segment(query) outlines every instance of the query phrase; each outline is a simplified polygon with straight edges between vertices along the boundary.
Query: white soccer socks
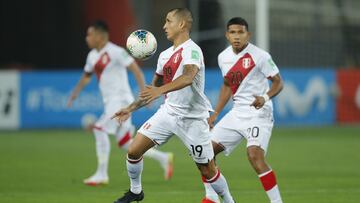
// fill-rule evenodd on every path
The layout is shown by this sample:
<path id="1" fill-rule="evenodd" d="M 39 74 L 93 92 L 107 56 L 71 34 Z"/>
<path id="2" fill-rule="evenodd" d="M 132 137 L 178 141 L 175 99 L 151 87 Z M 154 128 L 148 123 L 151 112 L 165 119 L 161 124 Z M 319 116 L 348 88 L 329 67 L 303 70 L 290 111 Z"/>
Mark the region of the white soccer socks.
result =
<path id="1" fill-rule="evenodd" d="M 203 184 L 205 188 L 206 195 L 205 198 L 211 201 L 207 201 L 209 202 L 220 203 L 220 201 L 218 195 L 212 187 L 210 183 L 206 182 L 206 181 L 205 177 L 202 177 Z M 204 200 L 203 201 L 204 203 Z"/>
<path id="2" fill-rule="evenodd" d="M 110 151 L 110 141 L 108 135 L 104 132 L 98 129 L 94 129 L 93 131 L 95 135 L 96 143 L 96 150 L 98 161 L 98 166 L 96 174 L 102 175 L 107 177 L 108 173 L 108 166 Z"/>
<path id="3" fill-rule="evenodd" d="M 266 192 L 271 202 L 272 203 L 282 203 L 282 201 L 276 179 L 274 172 L 271 170 L 269 171 L 268 171 L 259 175 L 259 177 L 264 189 Z"/>
<path id="4" fill-rule="evenodd" d="M 205 179 L 206 183 L 210 184 L 214 191 L 220 196 L 221 196 L 224 202 L 225 203 L 234 203 L 233 197 L 231 196 L 226 179 L 225 178 L 220 172 L 218 169 L 217 172 L 215 176 L 213 178 L 209 179 Z"/>
<path id="5" fill-rule="evenodd" d="M 128 175 L 130 179 L 130 191 L 135 194 L 139 194 L 142 191 L 141 176 L 143 168 L 143 157 L 140 158 L 136 160 L 134 159 L 130 159 L 128 156 L 127 159 L 126 163 L 127 167 Z"/>

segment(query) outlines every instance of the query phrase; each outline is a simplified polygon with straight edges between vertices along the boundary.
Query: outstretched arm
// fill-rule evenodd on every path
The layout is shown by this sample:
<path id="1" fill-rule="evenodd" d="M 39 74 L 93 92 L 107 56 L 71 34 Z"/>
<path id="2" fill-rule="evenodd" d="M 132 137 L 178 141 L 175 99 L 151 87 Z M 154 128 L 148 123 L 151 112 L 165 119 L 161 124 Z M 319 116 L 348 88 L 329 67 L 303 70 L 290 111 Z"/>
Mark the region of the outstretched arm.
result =
<path id="1" fill-rule="evenodd" d="M 253 103 L 249 106 L 253 106 L 257 109 L 260 109 L 265 103 L 265 102 L 279 94 L 280 92 L 283 88 L 283 82 L 281 77 L 279 73 L 269 79 L 272 81 L 272 82 L 270 90 L 265 94 L 261 96 L 254 95 L 255 99 Z"/>
<path id="2" fill-rule="evenodd" d="M 215 111 L 208 119 L 208 122 L 211 130 L 214 126 L 214 124 L 219 114 L 223 109 L 231 97 L 232 94 L 231 89 L 227 80 L 225 79 L 224 78 L 224 82 L 219 93 L 218 101 L 216 106 Z"/>
<path id="3" fill-rule="evenodd" d="M 72 92 L 68 100 L 67 105 L 69 107 L 71 107 L 73 102 L 77 97 L 84 87 L 91 81 L 91 77 L 92 73 L 84 72 L 79 81 Z"/>
<path id="4" fill-rule="evenodd" d="M 197 66 L 195 65 L 185 65 L 184 70 L 182 75 L 177 78 L 173 81 L 159 87 L 151 86 L 146 86 L 146 90 L 142 92 L 141 91 L 140 97 L 146 101 L 146 103 L 149 103 L 161 96 L 163 94 L 181 89 L 187 86 L 191 85 L 195 77 L 199 70 Z M 154 82 L 153 80 L 153 84 L 157 84 Z"/>

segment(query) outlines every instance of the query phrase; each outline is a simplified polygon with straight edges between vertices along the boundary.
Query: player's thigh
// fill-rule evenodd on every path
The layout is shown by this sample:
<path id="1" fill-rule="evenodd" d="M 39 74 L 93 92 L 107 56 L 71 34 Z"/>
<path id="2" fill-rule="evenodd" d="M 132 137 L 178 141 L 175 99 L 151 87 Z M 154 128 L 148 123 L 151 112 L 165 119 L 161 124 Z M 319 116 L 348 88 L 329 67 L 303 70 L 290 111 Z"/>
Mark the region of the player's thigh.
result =
<path id="1" fill-rule="evenodd" d="M 138 159 L 142 157 L 145 152 L 154 146 L 155 144 L 151 139 L 142 134 L 138 132 L 133 140 L 130 145 L 128 149 L 128 157 L 131 159 Z"/>
<path id="2" fill-rule="evenodd" d="M 177 129 L 176 134 L 188 149 L 190 155 L 196 163 L 204 164 L 209 162 L 214 158 L 214 154 L 213 149 L 211 142 L 209 130 L 209 125 L 205 119 L 179 119 L 177 122 Z"/>
<path id="3" fill-rule="evenodd" d="M 215 125 L 215 126 L 211 132 L 210 134 L 211 136 L 211 140 L 216 143 L 222 147 L 226 156 L 230 155 L 233 150 L 239 145 L 244 138 L 236 129 L 231 129 L 220 126 Z"/>
<path id="4" fill-rule="evenodd" d="M 176 122 L 174 118 L 161 109 L 159 109 L 155 114 L 142 125 L 138 131 L 138 133 L 139 133 L 147 137 L 153 141 L 156 145 L 161 145 L 167 142 L 170 137 L 174 134 L 174 131 L 173 131 L 176 127 Z"/>
<path id="5" fill-rule="evenodd" d="M 243 123 L 236 115 L 236 111 L 230 111 L 217 123 L 211 132 L 211 137 L 212 141 L 220 145 L 224 148 L 224 153 L 225 155 L 229 155 L 241 142 L 244 138 L 241 133 L 240 134 L 242 128 L 244 128 Z"/>
<path id="6" fill-rule="evenodd" d="M 268 147 L 272 132 L 273 124 L 273 119 L 271 118 L 254 118 L 250 120 L 249 120 L 246 125 L 246 129 L 243 130 L 243 134 L 244 134 L 247 140 L 247 147 L 254 146 L 258 146 L 262 149 L 263 149 L 266 154 Z"/>

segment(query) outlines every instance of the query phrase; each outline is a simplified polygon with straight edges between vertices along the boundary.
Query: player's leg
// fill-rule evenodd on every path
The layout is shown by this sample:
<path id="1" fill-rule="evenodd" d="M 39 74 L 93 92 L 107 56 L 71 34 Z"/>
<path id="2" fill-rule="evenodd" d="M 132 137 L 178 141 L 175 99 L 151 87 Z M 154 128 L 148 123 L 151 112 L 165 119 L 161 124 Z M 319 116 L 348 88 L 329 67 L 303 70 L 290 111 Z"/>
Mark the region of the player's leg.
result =
<path id="1" fill-rule="evenodd" d="M 237 118 L 230 112 L 224 116 L 214 128 L 210 133 L 211 138 L 215 156 L 219 153 L 224 151 L 225 155 L 227 156 L 236 148 L 243 138 L 240 133 L 236 130 L 231 128 L 239 127 Z M 203 182 L 205 189 L 206 195 L 202 202 L 203 203 L 219 203 L 218 195 L 204 177 L 202 177 Z M 237 122 L 235 126 L 228 125 L 234 122 Z"/>
<path id="2" fill-rule="evenodd" d="M 198 167 L 203 178 L 203 181 L 209 184 L 216 193 L 218 195 L 222 198 L 224 203 L 233 203 L 235 202 L 231 194 L 230 193 L 229 188 L 227 182 L 225 178 L 221 173 L 219 169 L 215 166 L 215 164 L 214 160 L 212 160 L 208 163 L 196 163 Z"/>
<path id="3" fill-rule="evenodd" d="M 218 195 L 222 197 L 225 203 L 233 203 L 234 201 L 231 195 L 225 178 L 216 167 L 213 159 L 214 157 L 214 153 L 212 145 L 210 138 L 209 127 L 206 120 L 194 119 L 182 119 L 177 122 L 178 127 L 176 134 L 182 141 L 188 149 L 193 159 L 197 165 L 204 180 L 205 181 L 210 184 L 210 185 Z"/>
<path id="4" fill-rule="evenodd" d="M 130 188 L 128 192 L 124 194 L 124 196 L 118 199 L 115 203 L 125 203 L 135 201 L 139 201 L 144 198 L 144 194 L 142 190 L 141 177 L 142 172 L 143 168 L 143 155 L 151 148 L 156 144 L 161 144 L 166 142 L 171 136 L 172 132 L 165 128 L 168 127 L 171 129 L 171 125 L 167 125 L 168 120 L 171 120 L 167 116 L 162 113 L 158 111 L 155 115 L 148 120 L 144 125 L 142 125 L 137 134 L 131 143 L 128 149 L 127 160 L 126 162 L 128 174 L 130 179 Z"/>
<path id="5" fill-rule="evenodd" d="M 151 158 L 159 162 L 160 166 L 163 168 L 164 172 L 164 179 L 166 180 L 170 180 L 172 176 L 173 172 L 173 161 L 174 157 L 173 153 L 160 151 L 153 148 L 150 148 L 143 156 Z M 131 119 L 129 119 L 123 123 L 119 126 L 115 136 L 119 147 L 122 149 L 127 150 L 129 146 L 132 141 L 132 135 L 135 130 L 134 126 L 131 123 Z"/>
<path id="6" fill-rule="evenodd" d="M 202 200 L 202 203 L 220 203 L 220 201 L 218 197 L 218 195 L 212 187 L 210 183 L 207 182 L 205 177 L 203 176 L 202 175 L 202 180 L 205 190 L 205 196 Z M 215 142 L 212 142 L 212 144 L 215 156 L 219 153 L 223 151 L 224 149 L 225 148 L 221 145 Z M 215 158 L 214 159 L 215 161 Z"/>
<path id="7" fill-rule="evenodd" d="M 153 141 L 142 134 L 138 132 L 137 134 L 131 143 L 128 149 L 126 164 L 128 175 L 130 179 L 130 187 L 129 191 L 125 193 L 122 197 L 115 201 L 115 203 L 128 203 L 134 201 L 139 201 L 143 200 L 144 196 L 141 180 L 141 176 L 143 169 L 143 156 L 146 151 L 155 145 Z"/>
<path id="8" fill-rule="evenodd" d="M 108 184 L 109 180 L 108 173 L 108 166 L 110 151 L 110 142 L 109 137 L 106 131 L 101 127 L 104 119 L 104 114 L 96 123 L 94 127 L 93 128 L 93 132 L 95 137 L 95 141 L 97 160 L 98 164 L 96 172 L 91 176 L 88 178 L 84 180 L 84 183 L 88 185 L 93 186 L 104 184 Z"/>
<path id="9" fill-rule="evenodd" d="M 261 119 L 260 121 L 251 122 L 247 131 L 247 140 L 248 138 L 247 150 L 248 158 L 252 166 L 258 175 L 261 183 L 269 198 L 271 203 L 282 203 L 281 197 L 274 171 L 271 168 L 266 162 L 265 155 L 271 135 L 272 126 L 273 126 L 272 120 Z"/>

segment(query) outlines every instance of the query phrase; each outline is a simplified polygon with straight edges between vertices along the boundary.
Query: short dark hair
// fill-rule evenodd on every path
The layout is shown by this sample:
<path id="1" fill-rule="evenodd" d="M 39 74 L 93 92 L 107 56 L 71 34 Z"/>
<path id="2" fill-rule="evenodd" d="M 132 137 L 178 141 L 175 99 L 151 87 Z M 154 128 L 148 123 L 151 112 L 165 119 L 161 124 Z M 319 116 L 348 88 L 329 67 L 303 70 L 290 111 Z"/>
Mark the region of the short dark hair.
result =
<path id="1" fill-rule="evenodd" d="M 174 8 L 170 10 L 169 9 L 168 13 L 172 12 L 179 17 L 187 22 L 188 29 L 191 30 L 192 25 L 193 21 L 193 16 L 191 11 L 187 8 Z"/>
<path id="2" fill-rule="evenodd" d="M 227 23 L 227 29 L 229 29 L 229 26 L 234 25 L 241 25 L 245 26 L 247 31 L 249 31 L 248 26 L 248 24 L 246 20 L 240 17 L 233 17 L 235 18 L 231 18 Z"/>
<path id="3" fill-rule="evenodd" d="M 89 26 L 92 27 L 96 30 L 100 31 L 101 32 L 108 33 L 109 31 L 109 30 L 108 26 L 106 22 L 101 20 L 98 20 L 96 21 L 92 24 Z"/>

